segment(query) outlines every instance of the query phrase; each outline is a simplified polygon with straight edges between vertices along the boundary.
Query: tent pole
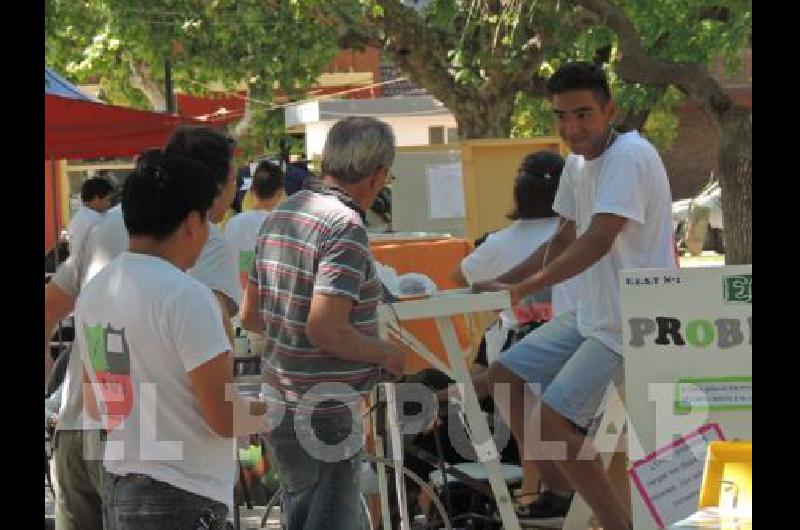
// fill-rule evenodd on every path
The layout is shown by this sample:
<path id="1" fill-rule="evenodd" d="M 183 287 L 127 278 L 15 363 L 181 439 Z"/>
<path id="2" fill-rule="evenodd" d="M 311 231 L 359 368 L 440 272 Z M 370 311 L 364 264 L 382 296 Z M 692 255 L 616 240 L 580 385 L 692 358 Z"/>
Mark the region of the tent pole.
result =
<path id="1" fill-rule="evenodd" d="M 168 56 L 165 60 L 165 83 L 166 113 L 171 115 L 175 115 L 175 103 L 173 91 L 171 59 Z"/>
<path id="2" fill-rule="evenodd" d="M 50 158 L 51 164 L 51 180 L 52 194 L 53 216 L 55 243 L 54 250 L 54 270 L 57 270 L 60 263 L 59 249 L 60 237 L 58 218 L 58 211 L 60 206 L 57 202 L 57 166 L 55 158 L 52 154 Z M 59 320 L 58 327 L 58 332 L 59 354 L 63 345 L 63 331 L 61 322 Z"/>

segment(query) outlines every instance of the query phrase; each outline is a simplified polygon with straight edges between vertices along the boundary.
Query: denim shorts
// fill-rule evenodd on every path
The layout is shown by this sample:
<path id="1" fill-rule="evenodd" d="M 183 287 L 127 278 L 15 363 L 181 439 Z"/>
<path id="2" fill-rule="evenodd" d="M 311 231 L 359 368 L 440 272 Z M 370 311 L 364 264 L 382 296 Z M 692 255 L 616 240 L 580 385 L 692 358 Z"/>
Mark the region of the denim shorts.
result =
<path id="1" fill-rule="evenodd" d="M 622 376 L 622 357 L 599 341 L 591 337 L 585 338 L 578 333 L 576 313 L 564 313 L 530 333 L 503 353 L 498 362 L 528 383 L 538 383 L 539 388 L 533 387 L 534 394 L 555 411 L 584 430 L 590 425 L 610 383 L 618 383 Z"/>
<path id="2" fill-rule="evenodd" d="M 104 478 L 103 519 L 104 530 L 162 530 L 207 528 L 215 530 L 222 530 L 226 528 L 227 506 L 223 503 L 195 494 L 142 474 L 128 474 L 123 476 L 107 473 Z M 202 517 L 208 526 L 199 526 Z"/>

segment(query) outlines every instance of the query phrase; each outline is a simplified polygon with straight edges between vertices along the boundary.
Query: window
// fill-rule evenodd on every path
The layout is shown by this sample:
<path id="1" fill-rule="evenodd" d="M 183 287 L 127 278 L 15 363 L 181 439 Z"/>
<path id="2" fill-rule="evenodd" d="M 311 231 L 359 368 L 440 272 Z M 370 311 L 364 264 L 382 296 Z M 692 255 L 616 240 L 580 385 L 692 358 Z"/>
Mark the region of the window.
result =
<path id="1" fill-rule="evenodd" d="M 429 136 L 429 145 L 445 144 L 445 128 L 442 126 L 432 126 L 428 128 Z"/>

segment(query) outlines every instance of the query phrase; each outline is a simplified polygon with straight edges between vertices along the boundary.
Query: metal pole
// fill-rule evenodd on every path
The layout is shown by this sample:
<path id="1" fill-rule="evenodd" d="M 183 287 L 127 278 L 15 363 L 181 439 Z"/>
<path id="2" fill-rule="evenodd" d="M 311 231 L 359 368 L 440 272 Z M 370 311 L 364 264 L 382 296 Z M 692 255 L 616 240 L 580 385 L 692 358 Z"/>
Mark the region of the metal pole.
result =
<path id="1" fill-rule="evenodd" d="M 60 206 L 57 201 L 58 196 L 57 193 L 57 167 L 55 158 L 51 154 L 51 178 L 53 213 L 55 243 L 54 252 L 54 271 L 58 269 L 60 260 L 59 251 L 60 239 L 60 235 L 58 219 L 58 209 Z M 60 354 L 63 343 L 63 331 L 61 321 L 58 322 L 58 332 L 59 352 Z"/>
<path id="2" fill-rule="evenodd" d="M 443 456 L 443 450 L 438 427 L 434 426 L 433 431 L 439 466 L 441 473 L 446 507 L 448 514 L 454 514 L 452 505 L 451 494 L 448 484 L 446 465 Z M 448 417 L 448 423 L 449 421 L 449 415 Z"/>
<path id="3" fill-rule="evenodd" d="M 172 81 L 171 68 L 171 60 L 167 57 L 165 60 L 165 88 L 166 110 L 167 114 L 175 114 L 175 106 L 174 102 Z"/>

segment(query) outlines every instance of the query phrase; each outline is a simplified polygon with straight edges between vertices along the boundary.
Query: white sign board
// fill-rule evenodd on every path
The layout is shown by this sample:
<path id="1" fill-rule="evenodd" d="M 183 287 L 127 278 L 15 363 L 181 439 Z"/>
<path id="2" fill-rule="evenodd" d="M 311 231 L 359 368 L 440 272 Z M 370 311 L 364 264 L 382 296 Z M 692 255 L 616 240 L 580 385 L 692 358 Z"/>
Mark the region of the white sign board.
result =
<path id="1" fill-rule="evenodd" d="M 460 162 L 437 165 L 426 165 L 425 169 L 428 189 L 429 207 L 430 218 L 465 218 L 465 208 L 461 166 Z"/>
<path id="2" fill-rule="evenodd" d="M 628 458 L 632 464 L 709 424 L 718 424 L 726 439 L 752 439 L 752 266 L 736 266 L 682 269 L 646 269 L 625 271 L 620 274 L 626 411 L 628 416 Z M 658 524 L 636 484 L 631 483 L 632 514 L 635 530 L 656 530 Z M 686 483 L 684 495 L 694 492 L 696 486 Z"/>

